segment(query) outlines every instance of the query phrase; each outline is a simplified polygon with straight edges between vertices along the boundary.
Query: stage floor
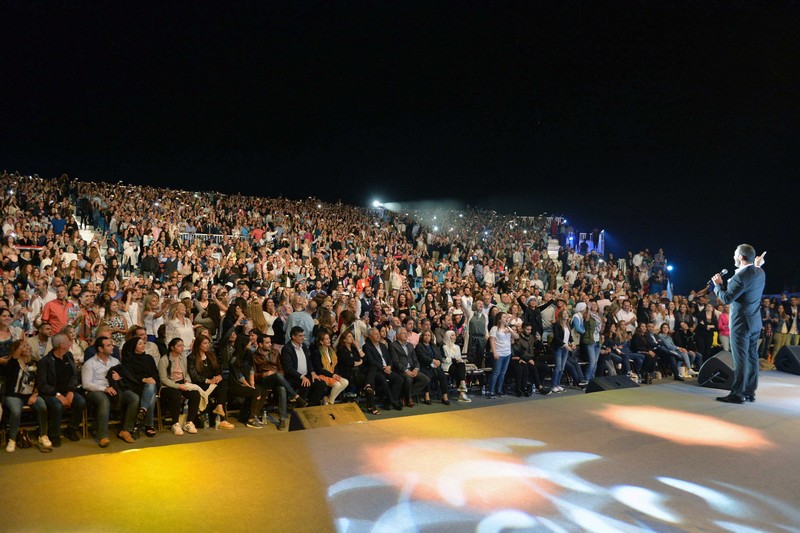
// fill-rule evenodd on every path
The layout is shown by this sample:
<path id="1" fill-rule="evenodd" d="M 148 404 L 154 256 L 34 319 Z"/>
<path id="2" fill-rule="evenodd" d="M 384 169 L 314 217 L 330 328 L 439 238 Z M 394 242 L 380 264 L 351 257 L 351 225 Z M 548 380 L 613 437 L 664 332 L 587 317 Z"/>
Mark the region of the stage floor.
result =
<path id="1" fill-rule="evenodd" d="M 728 405 L 713 400 L 724 392 L 676 382 L 638 388 L 387 419 L 356 425 L 285 433 L 253 431 L 200 442 L 160 435 L 157 441 L 175 443 L 113 452 L 55 458 L 69 443 L 43 460 L 0 464 L 4 488 L 2 529 L 8 531 L 155 531 L 168 530 L 243 531 L 503 531 L 800 531 L 797 444 L 800 440 L 800 376 L 763 371 L 756 404 Z"/>

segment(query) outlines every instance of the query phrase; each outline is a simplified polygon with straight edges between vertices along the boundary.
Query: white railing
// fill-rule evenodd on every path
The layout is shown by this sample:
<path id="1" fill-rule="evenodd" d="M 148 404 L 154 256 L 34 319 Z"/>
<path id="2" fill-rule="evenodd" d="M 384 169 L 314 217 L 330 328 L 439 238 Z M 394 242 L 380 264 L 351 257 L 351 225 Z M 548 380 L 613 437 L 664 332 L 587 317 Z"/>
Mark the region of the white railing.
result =
<path id="1" fill-rule="evenodd" d="M 221 234 L 211 234 L 188 232 L 184 232 L 179 234 L 180 239 L 185 242 L 191 243 L 196 239 L 203 241 L 211 240 L 216 244 L 218 244 L 229 238 L 238 239 L 247 238 L 240 234 L 239 235 L 227 234 L 229 235 Z"/>

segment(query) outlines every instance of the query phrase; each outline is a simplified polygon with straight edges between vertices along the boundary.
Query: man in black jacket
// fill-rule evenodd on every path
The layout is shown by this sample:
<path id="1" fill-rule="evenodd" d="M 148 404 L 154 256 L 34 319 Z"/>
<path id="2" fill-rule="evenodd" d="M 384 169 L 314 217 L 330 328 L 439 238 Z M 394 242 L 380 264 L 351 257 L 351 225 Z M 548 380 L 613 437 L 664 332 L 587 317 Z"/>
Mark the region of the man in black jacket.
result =
<path id="1" fill-rule="evenodd" d="M 542 340 L 544 331 L 542 317 L 542 311 L 551 305 L 556 303 L 552 298 L 551 293 L 545 293 L 544 298 L 544 302 L 540 306 L 536 297 L 532 296 L 525 299 L 523 295 L 518 296 L 517 300 L 523 311 L 523 325 L 531 325 L 534 336 L 537 334 Z"/>
<path id="2" fill-rule="evenodd" d="M 397 330 L 397 339 L 391 344 L 390 351 L 392 358 L 392 371 L 398 374 L 403 380 L 403 384 L 402 393 L 408 407 L 413 407 L 414 403 L 411 396 L 420 394 L 429 384 L 430 380 L 426 375 L 420 372 L 420 366 L 416 357 L 414 347 L 408 342 L 406 329 L 402 327 Z"/>
<path id="3" fill-rule="evenodd" d="M 80 439 L 78 431 L 86 404 L 85 400 L 78 390 L 80 376 L 74 358 L 70 352 L 71 342 L 67 335 L 57 334 L 52 339 L 53 349 L 43 358 L 38 362 L 37 383 L 39 395 L 44 398 L 48 413 L 48 427 L 47 434 L 54 447 L 59 447 L 61 443 L 61 421 L 64 409 L 71 409 L 69 425 L 64 434 L 69 440 L 76 441 Z"/>
<path id="4" fill-rule="evenodd" d="M 381 343 L 381 336 L 378 328 L 372 328 L 368 339 L 363 346 L 363 351 L 368 365 L 376 368 L 375 386 L 379 393 L 383 395 L 386 399 L 386 409 L 393 408 L 397 410 L 402 410 L 402 405 L 399 400 L 403 384 L 403 378 L 397 373 L 392 371 L 392 358 L 388 344 Z"/>
<path id="5" fill-rule="evenodd" d="M 146 277 L 149 276 L 155 278 L 160 276 L 160 266 L 158 260 L 158 258 L 154 256 L 149 248 L 145 248 L 145 254 L 141 261 L 141 267 L 142 275 Z"/>
<path id="6" fill-rule="evenodd" d="M 293 326 L 290 331 L 290 341 L 281 349 L 281 363 L 284 375 L 287 380 L 300 396 L 307 399 L 311 406 L 319 405 L 327 387 L 324 381 L 320 379 L 314 371 L 308 347 L 304 344 L 305 334 L 303 328 L 299 326 Z"/>

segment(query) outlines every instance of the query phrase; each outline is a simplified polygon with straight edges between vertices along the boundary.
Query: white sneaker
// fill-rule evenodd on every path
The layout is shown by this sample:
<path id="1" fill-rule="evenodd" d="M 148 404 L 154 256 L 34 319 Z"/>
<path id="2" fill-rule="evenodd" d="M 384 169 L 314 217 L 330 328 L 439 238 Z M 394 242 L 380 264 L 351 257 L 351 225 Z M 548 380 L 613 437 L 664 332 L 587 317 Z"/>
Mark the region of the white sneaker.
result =
<path id="1" fill-rule="evenodd" d="M 7 444 L 5 450 L 10 453 L 15 451 L 16 447 L 16 441 L 12 439 L 10 439 Z"/>
<path id="2" fill-rule="evenodd" d="M 564 391 L 565 390 L 563 387 L 559 386 L 557 386 L 550 391 L 553 392 L 559 393 Z"/>
<path id="3" fill-rule="evenodd" d="M 47 435 L 43 435 L 38 438 L 38 440 L 39 444 L 46 448 L 51 448 L 52 444 Z"/>
<path id="4" fill-rule="evenodd" d="M 471 400 L 467 395 L 465 392 L 463 392 L 459 394 L 458 402 L 467 403 L 471 402 Z"/>
<path id="5" fill-rule="evenodd" d="M 177 423 L 172 426 L 172 430 L 175 435 L 177 436 L 181 436 L 185 433 L 184 432 L 179 423 Z"/>
<path id="6" fill-rule="evenodd" d="M 190 421 L 185 424 L 183 428 L 185 432 L 192 434 L 196 434 L 197 430 L 193 422 Z"/>

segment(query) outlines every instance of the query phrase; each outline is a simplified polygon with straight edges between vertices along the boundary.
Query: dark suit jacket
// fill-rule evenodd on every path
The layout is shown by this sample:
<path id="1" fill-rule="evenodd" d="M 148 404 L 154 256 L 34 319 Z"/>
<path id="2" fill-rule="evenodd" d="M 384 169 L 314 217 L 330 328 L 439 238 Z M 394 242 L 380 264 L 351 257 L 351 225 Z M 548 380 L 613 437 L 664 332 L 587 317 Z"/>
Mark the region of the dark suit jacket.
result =
<path id="1" fill-rule="evenodd" d="M 280 356 L 283 371 L 286 378 L 293 381 L 299 381 L 302 377 L 298 370 L 298 359 L 296 351 L 292 342 L 283 346 Z M 305 355 L 307 371 L 305 376 L 311 379 L 311 374 L 314 368 L 309 348 L 303 343 L 302 348 Z"/>
<path id="2" fill-rule="evenodd" d="M 393 371 L 402 373 L 408 370 L 418 369 L 420 366 L 415 353 L 413 345 L 407 342 L 405 345 L 405 349 L 398 341 L 392 341 L 390 348 L 393 364 Z"/>
<path id="3" fill-rule="evenodd" d="M 718 298 L 725 304 L 730 304 L 730 324 L 731 336 L 740 336 L 744 338 L 752 334 L 760 333 L 762 326 L 760 311 L 760 304 L 765 284 L 765 274 L 763 269 L 750 265 L 739 271 L 728 280 L 726 290 L 720 285 L 715 285 L 714 290 Z"/>
<path id="4" fill-rule="evenodd" d="M 388 345 L 380 344 L 376 347 L 371 340 L 367 340 L 362 347 L 365 357 L 365 363 L 369 366 L 375 367 L 381 370 L 386 366 L 393 366 L 392 356 Z"/>
<path id="5" fill-rule="evenodd" d="M 552 345 L 553 349 L 572 343 L 571 330 L 568 329 L 566 337 L 563 328 L 560 323 L 556 322 L 553 325 L 553 336 Z"/>
<path id="6" fill-rule="evenodd" d="M 437 346 L 432 344 L 429 345 L 430 351 L 420 342 L 415 349 L 415 354 L 419 363 L 420 367 L 430 368 L 434 359 L 442 360 L 441 352 Z"/>
<path id="7" fill-rule="evenodd" d="M 55 355 L 51 351 L 38 362 L 37 371 L 37 387 L 39 395 L 45 398 L 55 396 L 58 391 L 56 387 L 57 383 Z M 64 357 L 73 371 L 67 388 L 67 392 L 77 392 L 80 375 L 73 357 L 71 353 L 67 352 Z"/>

